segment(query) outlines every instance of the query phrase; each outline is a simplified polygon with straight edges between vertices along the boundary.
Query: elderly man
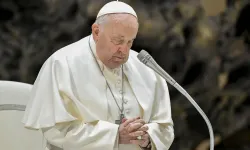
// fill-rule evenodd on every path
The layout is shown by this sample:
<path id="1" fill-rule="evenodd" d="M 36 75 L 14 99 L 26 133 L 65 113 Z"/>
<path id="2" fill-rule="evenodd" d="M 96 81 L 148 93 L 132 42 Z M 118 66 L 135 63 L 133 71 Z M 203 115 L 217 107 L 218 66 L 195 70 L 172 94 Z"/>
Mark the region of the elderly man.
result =
<path id="1" fill-rule="evenodd" d="M 171 116 L 171 110 L 168 89 L 165 80 L 148 68 L 137 59 L 137 53 L 130 49 L 137 34 L 139 25 L 136 14 L 132 7 L 122 2 L 113 1 L 104 5 L 98 14 L 96 21 L 92 26 L 92 34 L 74 43 L 62 48 L 49 57 L 42 67 L 36 80 L 31 95 L 31 100 L 27 107 L 23 122 L 26 127 L 42 130 L 47 141 L 47 149 L 54 150 L 112 150 L 116 149 L 123 150 L 155 149 L 160 150 L 168 150 L 172 143 L 174 138 L 173 122 Z"/>

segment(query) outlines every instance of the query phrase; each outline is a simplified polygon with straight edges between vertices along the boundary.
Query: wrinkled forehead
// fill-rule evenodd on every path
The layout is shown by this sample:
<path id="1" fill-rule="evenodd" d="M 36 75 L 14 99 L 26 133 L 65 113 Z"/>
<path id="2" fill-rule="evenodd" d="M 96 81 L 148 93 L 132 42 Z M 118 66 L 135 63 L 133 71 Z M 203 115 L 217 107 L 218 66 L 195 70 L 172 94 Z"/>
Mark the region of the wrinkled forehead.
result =
<path id="1" fill-rule="evenodd" d="M 138 30 L 138 23 L 136 17 L 133 16 L 129 14 L 112 14 L 112 16 L 110 15 L 108 19 L 108 21 L 105 25 L 105 29 L 103 30 L 107 33 L 105 33 L 109 38 L 113 38 L 127 40 L 132 40 L 136 37 Z"/>
<path id="2" fill-rule="evenodd" d="M 136 35 L 137 35 L 138 29 L 137 29 L 134 27 L 130 27 L 128 26 L 124 27 L 124 26 L 120 24 L 116 26 L 114 26 L 114 27 L 110 29 L 108 34 L 110 38 L 114 39 L 123 40 L 129 41 L 135 39 Z"/>

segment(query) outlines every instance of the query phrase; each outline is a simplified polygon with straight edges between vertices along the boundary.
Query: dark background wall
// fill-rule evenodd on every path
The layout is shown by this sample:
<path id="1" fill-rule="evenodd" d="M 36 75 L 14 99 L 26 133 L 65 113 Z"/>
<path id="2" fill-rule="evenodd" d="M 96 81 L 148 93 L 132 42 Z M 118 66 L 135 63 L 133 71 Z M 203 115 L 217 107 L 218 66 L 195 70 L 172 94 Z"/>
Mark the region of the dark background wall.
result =
<path id="1" fill-rule="evenodd" d="M 215 150 L 250 150 L 250 68 L 249 29 L 250 25 L 249 20 L 250 6 L 246 1 L 230 0 L 216 3 L 216 1 L 184 0 L 150 0 L 146 1 L 138 0 L 123 0 L 131 5 L 138 13 L 140 25 L 140 30 L 137 38 L 133 46 L 134 50 L 139 51 L 143 49 L 147 50 L 155 59 L 178 83 L 184 87 L 187 91 L 196 101 L 208 116 L 213 126 L 215 134 L 216 147 Z M 18 81 L 28 83 L 33 83 L 44 61 L 54 52 L 60 48 L 80 39 L 90 34 L 92 24 L 98 11 L 108 0 L 50 0 L 1 0 L 0 5 L 0 80 L 7 80 Z M 176 137 L 174 143 L 171 148 L 173 150 L 208 150 L 208 144 L 209 136 L 207 127 L 204 121 L 200 115 L 187 99 L 171 86 L 169 86 L 171 98 Z"/>

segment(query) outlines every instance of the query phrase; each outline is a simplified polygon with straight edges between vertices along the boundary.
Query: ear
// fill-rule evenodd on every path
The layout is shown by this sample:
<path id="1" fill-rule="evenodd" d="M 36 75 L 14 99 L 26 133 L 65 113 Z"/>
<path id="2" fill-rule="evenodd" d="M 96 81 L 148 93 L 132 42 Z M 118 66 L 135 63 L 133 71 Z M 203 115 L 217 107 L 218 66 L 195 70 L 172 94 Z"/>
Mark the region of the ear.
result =
<path id="1" fill-rule="evenodd" d="M 97 42 L 99 38 L 100 28 L 98 24 L 94 23 L 92 26 L 92 31 L 93 39 Z"/>

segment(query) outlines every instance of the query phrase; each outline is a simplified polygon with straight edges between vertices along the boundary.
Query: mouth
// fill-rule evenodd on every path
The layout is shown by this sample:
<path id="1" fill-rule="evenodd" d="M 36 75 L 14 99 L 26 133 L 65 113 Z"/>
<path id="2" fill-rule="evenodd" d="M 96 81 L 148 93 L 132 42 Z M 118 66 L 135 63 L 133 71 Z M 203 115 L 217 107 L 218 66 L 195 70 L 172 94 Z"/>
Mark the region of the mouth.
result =
<path id="1" fill-rule="evenodd" d="M 125 57 L 120 57 L 114 56 L 114 57 L 116 61 L 121 61 L 125 59 Z"/>

